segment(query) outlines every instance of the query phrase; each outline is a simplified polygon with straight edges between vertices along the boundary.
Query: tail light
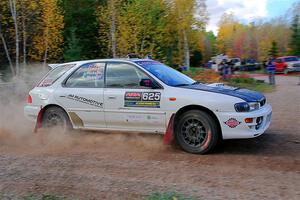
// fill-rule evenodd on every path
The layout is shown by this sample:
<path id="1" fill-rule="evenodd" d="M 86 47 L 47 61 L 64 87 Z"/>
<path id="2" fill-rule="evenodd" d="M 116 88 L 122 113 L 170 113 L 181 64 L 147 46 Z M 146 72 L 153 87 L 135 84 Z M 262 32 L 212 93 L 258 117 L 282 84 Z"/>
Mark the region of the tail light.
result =
<path id="1" fill-rule="evenodd" d="M 31 95 L 28 95 L 27 102 L 28 104 L 32 104 L 32 99 Z"/>

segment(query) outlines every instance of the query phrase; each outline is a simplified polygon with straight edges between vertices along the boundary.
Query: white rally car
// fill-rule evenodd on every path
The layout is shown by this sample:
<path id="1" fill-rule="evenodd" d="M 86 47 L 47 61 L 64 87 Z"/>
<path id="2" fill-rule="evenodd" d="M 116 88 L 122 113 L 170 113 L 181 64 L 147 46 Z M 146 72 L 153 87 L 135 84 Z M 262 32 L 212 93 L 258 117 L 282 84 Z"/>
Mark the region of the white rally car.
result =
<path id="1" fill-rule="evenodd" d="M 36 128 L 57 126 L 67 128 L 94 130 L 112 130 L 172 134 L 175 140 L 185 151 L 193 153 L 205 153 L 213 149 L 219 139 L 252 138 L 263 134 L 270 124 L 271 120 L 272 109 L 270 105 L 266 103 L 266 98 L 260 93 L 244 89 L 230 87 L 219 84 L 208 85 L 197 82 L 183 74 L 159 62 L 148 59 L 101 59 L 68 63 L 58 65 L 47 74 L 34 89 L 29 92 L 28 103 L 24 108 L 25 116 L 36 122 Z"/>

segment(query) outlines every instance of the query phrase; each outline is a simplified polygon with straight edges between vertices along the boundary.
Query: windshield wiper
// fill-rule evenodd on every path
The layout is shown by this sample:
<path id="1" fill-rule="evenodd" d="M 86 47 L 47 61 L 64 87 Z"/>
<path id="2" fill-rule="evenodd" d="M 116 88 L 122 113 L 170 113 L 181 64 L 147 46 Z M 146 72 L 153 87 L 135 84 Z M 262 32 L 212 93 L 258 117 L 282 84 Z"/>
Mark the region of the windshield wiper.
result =
<path id="1" fill-rule="evenodd" d="M 196 81 L 190 84 L 179 84 L 173 86 L 175 87 L 187 86 L 191 85 L 202 84 L 200 82 Z"/>
<path id="2" fill-rule="evenodd" d="M 201 84 L 199 81 L 194 81 L 196 82 L 192 83 L 192 85 Z"/>
<path id="3" fill-rule="evenodd" d="M 173 86 L 175 87 L 188 86 L 192 84 L 178 84 L 176 85 Z"/>

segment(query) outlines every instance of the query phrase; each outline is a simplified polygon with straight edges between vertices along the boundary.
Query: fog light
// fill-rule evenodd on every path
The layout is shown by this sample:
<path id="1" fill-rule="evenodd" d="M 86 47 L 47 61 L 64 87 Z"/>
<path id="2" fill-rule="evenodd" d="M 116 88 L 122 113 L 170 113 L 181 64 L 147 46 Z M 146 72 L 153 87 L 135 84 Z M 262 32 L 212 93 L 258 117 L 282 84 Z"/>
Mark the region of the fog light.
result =
<path id="1" fill-rule="evenodd" d="M 245 121 L 245 123 L 253 123 L 253 118 L 246 118 Z"/>

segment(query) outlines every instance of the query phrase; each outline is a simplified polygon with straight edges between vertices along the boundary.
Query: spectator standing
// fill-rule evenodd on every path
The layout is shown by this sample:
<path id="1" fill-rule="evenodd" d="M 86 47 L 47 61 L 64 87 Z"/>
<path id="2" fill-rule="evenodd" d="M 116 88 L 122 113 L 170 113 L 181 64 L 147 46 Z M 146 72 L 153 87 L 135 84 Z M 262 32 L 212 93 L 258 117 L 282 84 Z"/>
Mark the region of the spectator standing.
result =
<path id="1" fill-rule="evenodd" d="M 231 67 L 227 64 L 226 60 L 223 60 L 220 64 L 219 68 L 222 73 L 222 78 L 225 80 L 227 80 L 231 74 Z"/>
<path id="2" fill-rule="evenodd" d="M 271 85 L 275 85 L 275 75 L 276 67 L 273 61 L 273 59 L 269 59 L 267 63 L 267 69 L 269 76 L 269 84 Z"/>

